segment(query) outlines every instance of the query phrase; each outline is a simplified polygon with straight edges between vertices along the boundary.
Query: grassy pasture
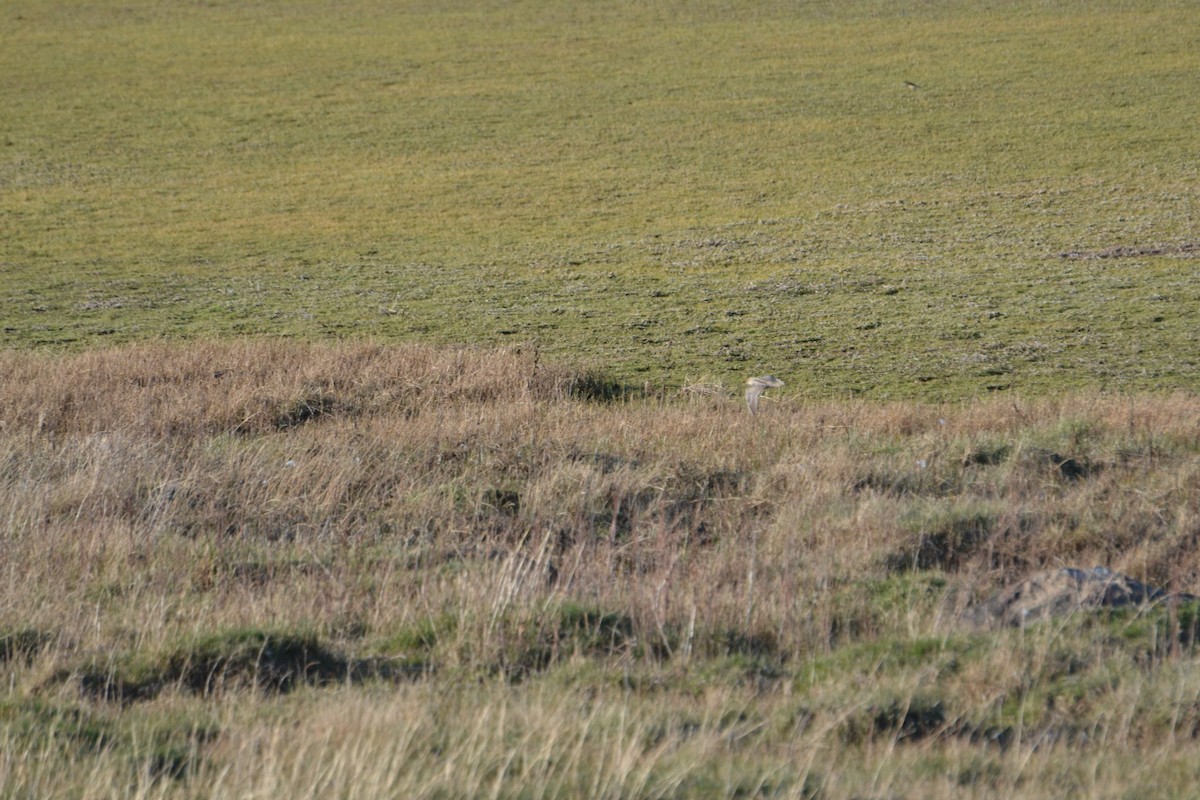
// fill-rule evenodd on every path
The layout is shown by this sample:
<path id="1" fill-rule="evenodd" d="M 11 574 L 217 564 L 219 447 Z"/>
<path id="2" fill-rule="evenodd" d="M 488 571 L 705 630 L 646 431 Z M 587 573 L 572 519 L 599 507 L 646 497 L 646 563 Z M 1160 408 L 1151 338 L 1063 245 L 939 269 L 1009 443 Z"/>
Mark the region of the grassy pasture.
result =
<path id="1" fill-rule="evenodd" d="M 462 343 L 532 342 L 555 358 L 587 353 L 619 380 L 676 386 L 697 379 L 730 381 L 759 370 L 785 374 L 804 396 L 963 398 L 999 390 L 1195 388 L 1197 371 L 1190 336 L 1199 303 L 1195 76 L 1200 72 L 1200 39 L 1191 3 L 1013 2 L 982 8 L 976 3 L 566 3 L 218 2 L 16 2 L 4 6 L 0 94 L 0 345 L 73 349 L 113 341 L 256 334 Z"/>
<path id="2" fill-rule="evenodd" d="M 0 774 L 5 796 L 20 797 L 943 797 L 1186 796 L 1196 784 L 1200 725 L 1200 611 L 1195 605 L 1078 616 L 1018 630 L 975 632 L 957 622 L 960 609 L 1026 574 L 1051 566 L 1104 564 L 1172 589 L 1196 590 L 1200 561 L 1195 545 L 1200 469 L 1200 408 L 1194 396 L 986 399 L 967 404 L 772 401 L 753 419 L 734 397 L 694 389 L 657 401 L 596 402 L 596 377 L 541 364 L 532 352 L 238 342 L 96 350 L 68 356 L 3 352 L 0 391 L 0 575 Z"/>
<path id="3" fill-rule="evenodd" d="M 0 680 L 0 797 L 1076 797 L 1189 796 L 1200 781 L 1200 610 L 1193 604 L 1082 616 L 1020 630 L 965 630 L 959 611 L 1041 568 L 1104 565 L 1173 590 L 1200 592 L 1197 356 L 1200 34 L 1190 2 L 958 2 L 509 2 L 13 0 L 0 7 Z M 788 380 L 751 419 L 730 387 L 761 371 Z"/>

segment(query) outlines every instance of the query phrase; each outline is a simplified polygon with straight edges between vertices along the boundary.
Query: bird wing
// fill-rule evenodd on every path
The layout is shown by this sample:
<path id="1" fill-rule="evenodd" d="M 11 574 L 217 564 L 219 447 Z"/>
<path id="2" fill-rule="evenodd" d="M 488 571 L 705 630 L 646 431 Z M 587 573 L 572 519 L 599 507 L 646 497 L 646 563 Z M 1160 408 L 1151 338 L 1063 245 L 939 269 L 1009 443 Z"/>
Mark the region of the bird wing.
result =
<path id="1" fill-rule="evenodd" d="M 749 386 L 745 393 L 746 401 L 751 414 L 755 413 L 757 409 L 758 400 L 767 387 L 761 384 L 756 383 Z"/>

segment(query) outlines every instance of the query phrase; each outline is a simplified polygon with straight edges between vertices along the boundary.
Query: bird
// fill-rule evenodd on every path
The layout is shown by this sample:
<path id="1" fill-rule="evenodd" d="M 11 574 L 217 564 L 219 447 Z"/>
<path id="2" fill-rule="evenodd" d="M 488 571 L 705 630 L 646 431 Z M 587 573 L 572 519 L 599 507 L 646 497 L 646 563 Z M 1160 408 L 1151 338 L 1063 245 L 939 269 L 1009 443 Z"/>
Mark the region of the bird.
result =
<path id="1" fill-rule="evenodd" d="M 911 90 L 918 90 L 922 88 L 922 87 L 915 83 L 908 80 L 904 80 L 904 85 Z"/>
<path id="2" fill-rule="evenodd" d="M 759 398 L 766 389 L 780 387 L 784 385 L 784 381 L 771 375 L 748 378 L 746 382 L 747 388 L 745 394 L 748 409 L 752 416 L 756 413 Z"/>

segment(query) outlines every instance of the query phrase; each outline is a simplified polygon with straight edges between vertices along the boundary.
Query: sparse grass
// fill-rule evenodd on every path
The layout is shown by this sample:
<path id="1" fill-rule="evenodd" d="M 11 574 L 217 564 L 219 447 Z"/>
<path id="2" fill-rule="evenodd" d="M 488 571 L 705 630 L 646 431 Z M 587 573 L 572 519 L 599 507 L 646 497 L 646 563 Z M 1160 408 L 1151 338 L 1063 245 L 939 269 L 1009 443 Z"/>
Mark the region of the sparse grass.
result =
<path id="1" fill-rule="evenodd" d="M 487 2 L 460 4 L 368 0 L 182 4 L 158 0 L 80 3 L 17 0 L 2 11 L 0 170 L 0 346 L 78 348 L 117 341 L 254 334 L 453 343 L 534 342 L 556 359 L 588 354 L 617 382 L 677 386 L 703 380 L 739 384 L 747 373 L 778 372 L 803 397 L 962 399 L 991 392 L 1096 388 L 1117 391 L 1198 387 L 1192 324 L 1200 309 L 1196 75 L 1200 68 L 1200 41 L 1189 2 L 1008 2 L 988 7 L 952 0 L 915 5 L 866 0 L 833 3 Z"/>
<path id="2" fill-rule="evenodd" d="M 0 761 L 7 791 L 17 796 L 609 796 L 613 797 L 1104 796 L 1183 793 L 1195 781 L 1200 699 L 1195 607 L 1189 605 L 1052 620 L 1022 631 L 971 632 L 956 619 L 963 606 L 1044 567 L 1103 564 L 1173 590 L 1196 590 L 1200 577 L 1195 535 L 1200 405 L 1191 395 L 987 399 L 965 404 L 800 403 L 786 396 L 752 419 L 736 398 L 709 393 L 604 400 L 574 388 L 598 379 L 544 364 L 534 351 L 214 341 L 192 346 L 149 345 L 60 356 L 10 352 L 0 355 L 0 504 L 4 534 L 0 566 L 10 585 L 0 612 Z"/>

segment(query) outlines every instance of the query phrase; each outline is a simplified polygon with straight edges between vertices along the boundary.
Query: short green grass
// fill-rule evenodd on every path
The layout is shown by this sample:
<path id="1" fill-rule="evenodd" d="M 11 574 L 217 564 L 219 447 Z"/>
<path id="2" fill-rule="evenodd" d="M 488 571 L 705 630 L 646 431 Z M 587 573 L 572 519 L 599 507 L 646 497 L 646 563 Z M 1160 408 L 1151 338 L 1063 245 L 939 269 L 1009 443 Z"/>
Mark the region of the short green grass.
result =
<path id="1" fill-rule="evenodd" d="M 1196 388 L 1198 381 L 1190 328 L 1200 306 L 1196 75 L 1200 69 L 1200 37 L 1191 3 L 1131 2 L 895 3 L 521 2 L 446 3 L 303 0 L 294 3 L 16 2 L 0 9 L 0 107 L 0 346 L 74 348 L 115 341 L 241 335 L 459 342 L 532 341 L 553 357 L 586 358 L 629 385 L 739 380 L 748 372 L 775 371 L 801 396 L 961 398 L 1001 390 Z"/>

